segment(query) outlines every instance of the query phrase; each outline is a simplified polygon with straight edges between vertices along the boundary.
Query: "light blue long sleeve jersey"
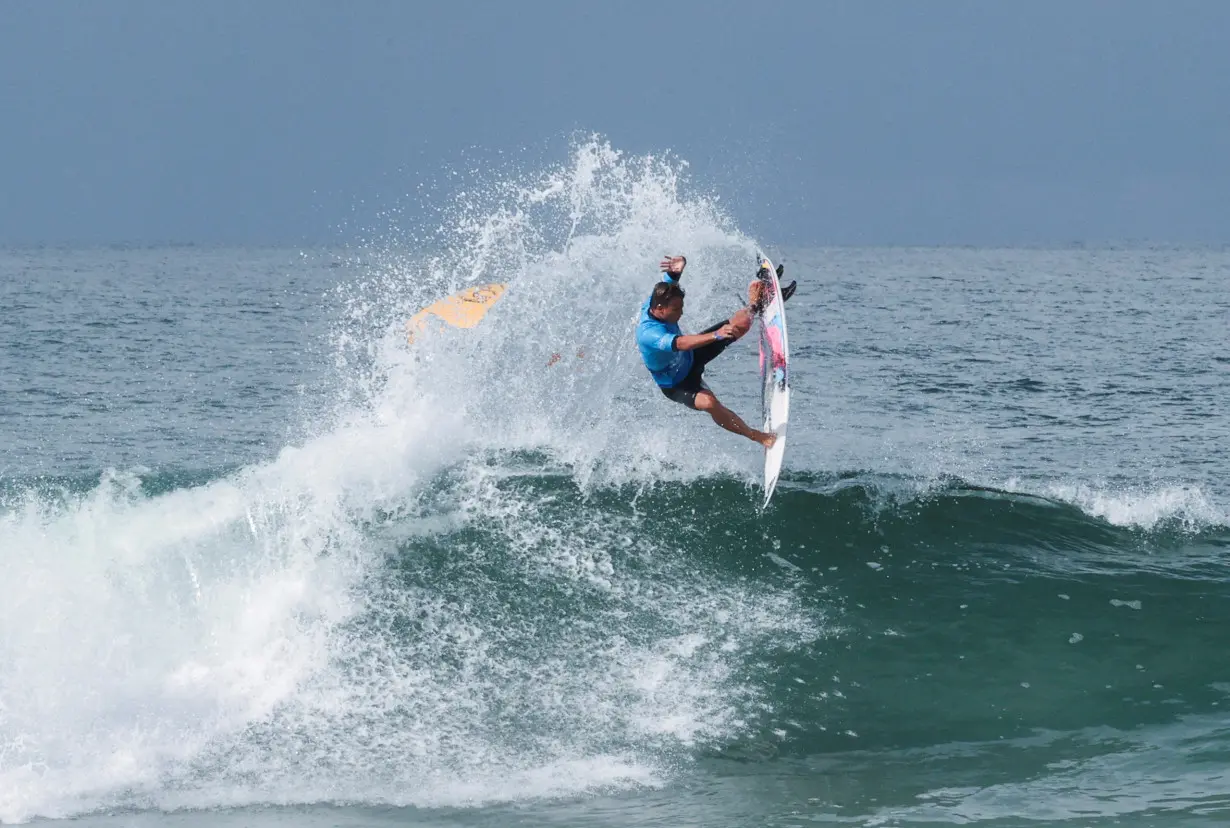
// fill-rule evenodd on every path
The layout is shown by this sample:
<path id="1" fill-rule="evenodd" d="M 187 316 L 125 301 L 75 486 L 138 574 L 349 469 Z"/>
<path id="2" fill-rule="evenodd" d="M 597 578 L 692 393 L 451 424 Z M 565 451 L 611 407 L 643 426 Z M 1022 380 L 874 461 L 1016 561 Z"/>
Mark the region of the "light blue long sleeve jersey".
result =
<path id="1" fill-rule="evenodd" d="M 643 304 L 636 332 L 636 339 L 644 363 L 659 386 L 669 388 L 679 383 L 687 376 L 693 365 L 693 354 L 689 351 L 680 351 L 675 348 L 675 339 L 683 333 L 677 324 L 664 322 L 653 317 L 649 312 L 651 298 Z M 663 272 L 661 281 L 671 283 L 678 282 L 669 273 Z"/>

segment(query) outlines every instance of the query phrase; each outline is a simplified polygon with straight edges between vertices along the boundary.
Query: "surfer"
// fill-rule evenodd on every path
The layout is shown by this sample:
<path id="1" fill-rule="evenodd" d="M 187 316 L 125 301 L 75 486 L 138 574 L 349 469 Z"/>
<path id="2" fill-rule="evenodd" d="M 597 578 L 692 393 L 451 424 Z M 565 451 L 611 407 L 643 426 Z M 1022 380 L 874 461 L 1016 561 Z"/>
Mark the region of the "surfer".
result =
<path id="1" fill-rule="evenodd" d="M 684 335 L 677 324 L 683 313 L 685 293 L 678 283 L 686 266 L 686 256 L 668 256 L 661 262 L 662 278 L 642 307 L 636 334 L 638 346 L 644 363 L 665 396 L 694 410 L 706 411 L 721 428 L 751 439 L 767 448 L 773 445 L 776 435 L 751 428 L 737 415 L 722 404 L 704 382 L 703 373 L 706 365 L 750 330 L 754 313 L 758 312 L 762 297 L 763 284 L 758 278 L 749 285 L 748 304 L 728 319 L 718 323 L 695 335 Z M 794 282 L 782 290 L 783 301 L 793 294 L 796 286 Z"/>

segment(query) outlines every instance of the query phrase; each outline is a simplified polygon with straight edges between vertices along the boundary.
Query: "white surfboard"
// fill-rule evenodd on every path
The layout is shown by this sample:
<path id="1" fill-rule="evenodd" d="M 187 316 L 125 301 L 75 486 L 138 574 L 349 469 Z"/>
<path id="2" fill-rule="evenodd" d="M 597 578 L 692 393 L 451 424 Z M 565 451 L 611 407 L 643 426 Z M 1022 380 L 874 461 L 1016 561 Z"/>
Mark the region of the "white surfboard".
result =
<path id="1" fill-rule="evenodd" d="M 764 418 L 763 430 L 778 434 L 774 447 L 765 450 L 764 486 L 765 490 L 764 506 L 768 505 L 776 486 L 784 457 L 790 393 L 788 360 L 789 356 L 786 321 L 780 287 L 772 262 L 763 255 L 758 255 L 759 275 L 763 281 L 769 297 L 760 316 L 760 371 L 762 383 L 762 410 Z"/>

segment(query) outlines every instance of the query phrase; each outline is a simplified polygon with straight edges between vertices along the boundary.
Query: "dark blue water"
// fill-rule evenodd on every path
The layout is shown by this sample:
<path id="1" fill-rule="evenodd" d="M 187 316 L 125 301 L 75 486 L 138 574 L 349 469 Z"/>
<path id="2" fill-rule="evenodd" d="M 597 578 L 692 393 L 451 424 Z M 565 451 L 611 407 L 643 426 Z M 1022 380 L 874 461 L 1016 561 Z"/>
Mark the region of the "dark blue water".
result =
<path id="1" fill-rule="evenodd" d="M 1230 816 L 1230 670 L 1221 656 L 1230 619 L 1230 415 L 1230 251 L 1211 249 L 984 250 L 972 249 L 771 250 L 801 286 L 788 308 L 795 388 L 785 477 L 769 511 L 758 512 L 759 451 L 653 391 L 630 340 L 636 312 L 667 249 L 689 254 L 687 325 L 696 330 L 730 311 L 757 247 L 708 201 L 680 190 L 672 171 L 586 147 L 570 167 L 460 203 L 435 237 L 354 250 L 131 248 L 7 250 L 0 261 L 0 822 L 72 817 L 91 825 L 947 825 L 1214 826 Z M 401 325 L 413 310 L 459 286 L 495 279 L 511 288 L 482 326 L 406 346 Z M 717 394 L 750 419 L 758 409 L 755 348 L 734 346 L 709 372 Z"/>

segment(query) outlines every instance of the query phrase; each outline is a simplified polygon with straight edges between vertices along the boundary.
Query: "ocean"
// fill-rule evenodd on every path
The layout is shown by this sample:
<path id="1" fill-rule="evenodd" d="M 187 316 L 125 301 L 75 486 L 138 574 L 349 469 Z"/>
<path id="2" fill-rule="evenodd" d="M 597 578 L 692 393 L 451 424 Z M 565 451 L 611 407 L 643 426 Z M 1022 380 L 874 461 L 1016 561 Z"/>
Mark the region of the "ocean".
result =
<path id="1" fill-rule="evenodd" d="M 671 159 L 626 156 L 593 142 L 556 168 L 479 178 L 424 222 L 341 248 L 53 247 L 0 250 L 0 824 L 70 820 L 79 826 L 1129 826 L 1224 826 L 1230 819 L 1230 249 L 1148 246 L 1037 249 L 776 247 L 743 229 Z M 662 253 L 687 254 L 685 329 L 698 330 L 734 310 L 762 246 L 800 285 L 788 307 L 794 392 L 784 476 L 769 508 L 760 510 L 761 449 L 661 397 L 640 364 L 631 333 Z M 416 309 L 458 288 L 494 280 L 510 289 L 479 328 L 437 331 L 407 346 L 403 323 Z M 760 404 L 754 336 L 713 362 L 706 376 L 726 404 L 755 424 Z"/>

